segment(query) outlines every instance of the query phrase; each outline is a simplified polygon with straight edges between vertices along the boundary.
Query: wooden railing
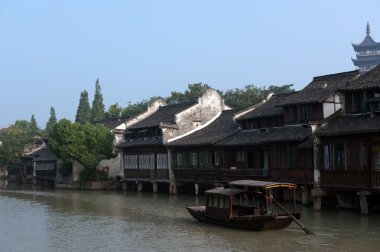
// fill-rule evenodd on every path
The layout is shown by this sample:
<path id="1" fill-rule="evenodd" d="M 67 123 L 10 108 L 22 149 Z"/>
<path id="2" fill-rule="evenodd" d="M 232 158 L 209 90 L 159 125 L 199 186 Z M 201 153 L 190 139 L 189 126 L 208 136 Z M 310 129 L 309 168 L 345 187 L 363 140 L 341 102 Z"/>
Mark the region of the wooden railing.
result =
<path id="1" fill-rule="evenodd" d="M 309 169 L 275 169 L 270 171 L 270 180 L 277 181 L 285 182 L 289 182 L 299 184 L 310 184 L 310 185 L 314 183 L 313 172 L 313 170 Z"/>
<path id="2" fill-rule="evenodd" d="M 371 188 L 374 189 L 380 189 L 380 171 L 372 171 L 371 176 Z"/>
<path id="3" fill-rule="evenodd" d="M 221 169 L 220 170 L 220 181 L 223 182 L 229 182 L 234 180 L 245 179 L 263 179 L 268 178 L 268 170 L 260 169 L 243 169 L 237 168 L 239 169 L 229 168 L 223 168 Z"/>
<path id="4" fill-rule="evenodd" d="M 43 170 L 37 170 L 35 171 L 36 179 L 37 180 L 55 180 L 56 178 L 56 174 L 57 174 L 56 170 L 47 170 L 49 171 Z"/>
<path id="5" fill-rule="evenodd" d="M 168 169 L 125 169 L 125 178 L 131 180 L 140 180 L 138 179 L 147 180 L 152 180 L 159 179 L 163 180 L 165 179 L 169 179 L 169 174 Z"/>
<path id="6" fill-rule="evenodd" d="M 186 168 L 182 168 L 180 169 L 173 169 L 173 172 L 175 176 L 176 181 L 187 182 L 192 182 L 213 183 L 218 181 L 218 177 L 217 170 L 214 168 L 198 168 L 194 169 Z"/>
<path id="7" fill-rule="evenodd" d="M 350 188 L 370 188 L 370 181 L 369 177 L 370 173 L 366 171 L 338 171 L 336 170 L 332 171 L 322 170 L 320 174 L 321 175 L 320 179 L 321 183 L 321 186 L 335 187 Z"/>

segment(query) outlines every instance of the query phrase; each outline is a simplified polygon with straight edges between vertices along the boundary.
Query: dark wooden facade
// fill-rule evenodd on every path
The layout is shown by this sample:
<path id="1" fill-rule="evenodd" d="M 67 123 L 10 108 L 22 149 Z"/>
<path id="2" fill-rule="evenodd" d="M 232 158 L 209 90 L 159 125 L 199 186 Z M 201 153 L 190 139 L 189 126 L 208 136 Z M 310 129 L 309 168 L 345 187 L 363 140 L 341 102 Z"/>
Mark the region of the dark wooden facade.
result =
<path id="1" fill-rule="evenodd" d="M 326 137 L 321 137 L 321 143 L 319 147 L 320 158 L 317 166 L 320 168 L 320 187 L 342 188 L 361 189 L 380 189 L 380 133 L 370 134 L 348 135 Z"/>
<path id="2" fill-rule="evenodd" d="M 189 148 L 181 147 L 176 148 L 172 148 L 171 153 L 171 167 L 173 171 L 176 181 L 180 183 L 201 183 L 208 184 L 217 183 L 219 180 L 219 152 L 210 147 L 187 147 Z"/>
<path id="3" fill-rule="evenodd" d="M 161 146 L 146 146 L 142 147 L 137 147 L 129 149 L 130 148 L 125 149 L 124 160 L 124 171 L 125 177 L 127 181 L 136 181 L 167 182 L 169 179 L 168 160 L 168 156 L 167 149 Z"/>
<path id="4" fill-rule="evenodd" d="M 58 158 L 48 149 L 46 145 L 42 145 L 36 149 L 23 157 L 25 166 L 25 170 L 26 178 L 27 182 L 31 181 L 36 182 L 46 182 L 55 183 L 56 178 L 57 176 Z"/>
<path id="5" fill-rule="evenodd" d="M 318 186 L 322 188 L 341 188 L 352 190 L 375 190 L 380 188 L 380 115 L 378 114 L 380 97 L 380 67 L 376 67 L 370 71 L 347 83 L 341 90 L 344 101 L 344 112 L 326 122 L 315 132 L 319 139 L 317 168 L 320 174 L 320 178 Z"/>
<path id="6" fill-rule="evenodd" d="M 323 116 L 323 104 L 321 103 L 312 103 L 310 104 L 304 104 L 288 105 L 283 107 L 284 111 L 283 119 L 285 124 L 306 124 L 310 121 L 322 120 Z"/>

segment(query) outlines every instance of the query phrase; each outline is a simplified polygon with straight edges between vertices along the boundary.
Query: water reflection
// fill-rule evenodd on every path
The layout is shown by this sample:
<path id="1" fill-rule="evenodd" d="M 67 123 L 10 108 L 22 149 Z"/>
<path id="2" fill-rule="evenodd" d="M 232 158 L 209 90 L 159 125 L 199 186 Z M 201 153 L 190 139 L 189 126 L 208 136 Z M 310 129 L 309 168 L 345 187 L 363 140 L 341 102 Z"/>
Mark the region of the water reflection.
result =
<path id="1" fill-rule="evenodd" d="M 104 191 L 72 191 L 35 189 L 34 187 L 6 185 L 0 184 L 0 188 L 9 188 L 0 190 L 0 233 L 5 235 L 0 236 L 3 251 L 108 251 L 112 250 L 127 251 L 141 250 L 146 251 L 281 251 L 285 250 L 296 251 L 340 251 L 377 250 L 380 240 L 377 231 L 379 227 L 380 219 L 379 215 L 361 216 L 358 212 L 342 211 L 326 208 L 321 212 L 314 212 L 308 207 L 302 207 L 302 222 L 318 235 L 314 236 L 305 235 L 294 223 L 286 230 L 256 232 L 233 229 L 200 223 L 192 218 L 185 210 L 185 206 L 202 204 L 204 200 L 203 196 L 157 194 L 145 193 Z"/>

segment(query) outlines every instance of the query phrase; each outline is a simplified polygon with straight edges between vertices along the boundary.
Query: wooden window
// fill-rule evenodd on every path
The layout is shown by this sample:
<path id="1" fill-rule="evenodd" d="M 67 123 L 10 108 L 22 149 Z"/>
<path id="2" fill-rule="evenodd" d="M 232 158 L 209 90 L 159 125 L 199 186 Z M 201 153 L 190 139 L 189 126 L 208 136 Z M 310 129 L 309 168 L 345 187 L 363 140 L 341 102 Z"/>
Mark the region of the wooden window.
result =
<path id="1" fill-rule="evenodd" d="M 183 164 L 183 157 L 182 153 L 177 153 L 177 159 L 176 157 L 177 163 L 178 166 L 182 166 Z"/>
<path id="2" fill-rule="evenodd" d="M 297 158 L 297 148 L 296 146 L 292 146 L 290 149 L 290 155 L 291 163 L 289 168 L 293 168 L 293 169 L 297 168 L 298 165 L 297 164 L 298 159 Z"/>
<path id="3" fill-rule="evenodd" d="M 166 154 L 157 154 L 157 169 L 168 169 L 168 155 Z"/>
<path id="4" fill-rule="evenodd" d="M 346 161 L 345 144 L 341 143 L 335 143 L 334 146 L 334 170 L 344 170 L 346 169 L 345 165 L 346 165 L 345 159 Z"/>
<path id="5" fill-rule="evenodd" d="M 323 149 L 323 153 L 324 169 L 327 170 L 332 170 L 332 164 L 331 160 L 332 154 L 332 145 L 330 144 L 325 144 Z"/>
<path id="6" fill-rule="evenodd" d="M 219 152 L 215 152 L 214 155 L 214 156 L 215 162 L 214 160 L 215 166 L 219 166 Z"/>
<path id="7" fill-rule="evenodd" d="M 204 166 L 205 164 L 205 152 L 201 152 L 203 151 L 199 152 L 199 165 Z"/>
<path id="8" fill-rule="evenodd" d="M 352 94 L 353 93 L 349 92 L 345 94 L 345 103 L 346 113 L 352 113 Z"/>
<path id="9" fill-rule="evenodd" d="M 56 167 L 56 162 L 54 161 L 49 161 L 45 162 L 35 162 L 35 170 L 38 171 L 54 171 Z"/>
<path id="10" fill-rule="evenodd" d="M 312 120 L 313 118 L 313 105 L 311 104 L 307 104 L 306 107 L 306 119 L 308 120 Z"/>
<path id="11" fill-rule="evenodd" d="M 191 165 L 196 166 L 198 165 L 198 154 L 196 152 L 192 152 L 191 155 Z"/>
<path id="12" fill-rule="evenodd" d="M 290 108 L 289 106 L 289 121 L 293 122 L 294 121 L 295 121 L 297 117 L 296 112 L 296 111 L 295 107 L 291 106 Z"/>
<path id="13" fill-rule="evenodd" d="M 380 171 L 380 144 L 377 144 L 372 147 L 372 166 L 375 171 Z"/>
<path id="14" fill-rule="evenodd" d="M 245 155 L 244 151 L 237 151 L 237 161 L 240 162 L 245 162 Z"/>
<path id="15" fill-rule="evenodd" d="M 138 167 L 138 155 L 126 155 L 125 158 L 125 168 L 128 169 L 137 169 Z"/>
<path id="16" fill-rule="evenodd" d="M 305 107 L 304 105 L 300 105 L 298 106 L 297 107 L 297 121 L 304 121 L 305 119 Z"/>
<path id="17" fill-rule="evenodd" d="M 282 146 L 281 148 L 280 146 L 280 167 L 285 169 L 289 167 L 289 150 L 286 146 Z"/>
<path id="18" fill-rule="evenodd" d="M 219 198 L 217 195 L 213 195 L 213 205 L 212 203 L 213 207 L 217 208 L 218 206 L 219 200 L 218 202 Z"/>
<path id="19" fill-rule="evenodd" d="M 204 164 L 209 166 L 212 165 L 212 152 L 208 151 L 206 151 L 205 154 L 205 160 Z"/>

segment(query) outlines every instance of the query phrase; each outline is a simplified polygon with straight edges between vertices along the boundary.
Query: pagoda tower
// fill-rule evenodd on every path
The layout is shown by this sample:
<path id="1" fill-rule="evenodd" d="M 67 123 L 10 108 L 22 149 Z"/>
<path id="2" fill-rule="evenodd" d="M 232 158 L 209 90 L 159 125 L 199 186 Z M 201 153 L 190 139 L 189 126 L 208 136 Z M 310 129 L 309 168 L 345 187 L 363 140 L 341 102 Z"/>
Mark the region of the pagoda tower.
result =
<path id="1" fill-rule="evenodd" d="M 363 41 L 359 44 L 356 44 L 352 43 L 352 45 L 356 53 L 356 59 L 352 59 L 354 65 L 358 67 L 360 71 L 360 72 L 364 72 L 368 71 L 377 65 L 380 64 L 380 43 L 375 42 L 370 35 L 370 28 L 369 23 L 367 23 L 366 32 L 366 36 Z"/>

